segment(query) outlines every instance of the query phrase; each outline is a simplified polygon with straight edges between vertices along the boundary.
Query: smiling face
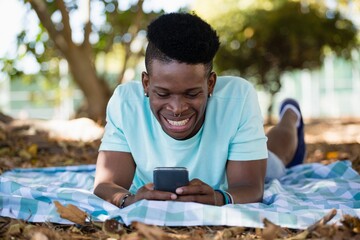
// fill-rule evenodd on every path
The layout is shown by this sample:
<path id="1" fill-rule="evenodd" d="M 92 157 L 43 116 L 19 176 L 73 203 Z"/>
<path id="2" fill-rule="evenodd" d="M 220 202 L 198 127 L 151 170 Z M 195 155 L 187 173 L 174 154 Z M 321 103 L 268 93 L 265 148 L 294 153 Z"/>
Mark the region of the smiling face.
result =
<path id="1" fill-rule="evenodd" d="M 192 64 L 180 63 L 176 61 L 164 62 L 155 59 L 151 64 L 151 69 L 148 74 L 144 72 L 142 74 L 142 81 L 145 93 L 148 93 L 151 110 L 165 132 L 174 139 L 183 140 L 190 138 L 198 132 L 204 122 L 207 103 L 209 94 L 213 92 L 216 80 L 216 75 L 213 71 L 209 76 L 204 64 Z"/>

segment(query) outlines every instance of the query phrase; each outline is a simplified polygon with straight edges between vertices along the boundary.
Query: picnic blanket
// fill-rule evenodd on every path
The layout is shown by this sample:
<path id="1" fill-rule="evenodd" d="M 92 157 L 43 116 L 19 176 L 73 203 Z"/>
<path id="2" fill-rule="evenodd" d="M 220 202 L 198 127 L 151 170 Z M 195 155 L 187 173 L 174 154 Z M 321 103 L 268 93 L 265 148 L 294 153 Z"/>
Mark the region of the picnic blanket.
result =
<path id="1" fill-rule="evenodd" d="M 53 202 L 58 201 L 63 205 L 72 204 L 86 212 L 96 221 L 104 221 L 108 219 L 116 219 L 128 225 L 133 221 L 140 221 L 148 224 L 172 226 L 218 225 L 253 227 L 263 227 L 263 219 L 265 218 L 283 227 L 303 229 L 320 219 L 332 209 L 337 209 L 337 214 L 330 223 L 339 223 L 344 214 L 360 217 L 360 175 L 352 169 L 350 161 L 338 161 L 328 165 L 317 163 L 299 165 L 286 170 L 287 174 L 283 178 L 266 183 L 263 202 L 259 203 L 226 205 L 221 207 L 194 203 L 187 203 L 167 201 L 153 201 L 143 200 L 121 209 L 99 198 L 92 193 L 94 180 L 95 166 L 91 165 L 26 169 L 16 169 L 3 173 L 0 177 L 0 216 L 4 216 L 36 222 L 53 222 L 66 224 L 70 222 L 60 217 Z"/>

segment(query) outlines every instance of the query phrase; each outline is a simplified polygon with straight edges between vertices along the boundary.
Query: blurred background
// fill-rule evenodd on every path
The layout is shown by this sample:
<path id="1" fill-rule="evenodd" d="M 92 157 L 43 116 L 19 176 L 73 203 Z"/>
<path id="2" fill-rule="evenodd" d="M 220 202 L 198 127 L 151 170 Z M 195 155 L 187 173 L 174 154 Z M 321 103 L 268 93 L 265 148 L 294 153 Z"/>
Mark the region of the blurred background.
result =
<path id="1" fill-rule="evenodd" d="M 72 119 L 78 117 L 88 117 L 98 122 L 103 122 L 107 102 L 114 88 L 119 84 L 129 81 L 140 81 L 141 72 L 145 69 L 143 56 L 146 45 L 146 27 L 150 21 L 165 12 L 184 11 L 195 13 L 210 23 L 218 32 L 221 42 L 221 46 L 214 63 L 218 75 L 235 75 L 243 77 L 252 82 L 258 91 L 260 103 L 264 117 L 268 123 L 277 117 L 279 103 L 286 97 L 293 97 L 301 103 L 305 119 L 360 118 L 360 0 L 309 0 L 305 1 L 267 0 L 118 0 L 0 0 L 0 112 L 18 119 Z"/>

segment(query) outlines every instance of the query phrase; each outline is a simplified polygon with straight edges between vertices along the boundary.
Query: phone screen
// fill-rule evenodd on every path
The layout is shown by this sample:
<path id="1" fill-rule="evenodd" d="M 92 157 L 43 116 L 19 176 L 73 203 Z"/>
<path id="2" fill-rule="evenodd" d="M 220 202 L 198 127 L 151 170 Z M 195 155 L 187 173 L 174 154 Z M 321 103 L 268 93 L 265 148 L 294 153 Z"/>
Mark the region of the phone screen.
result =
<path id="1" fill-rule="evenodd" d="M 171 192 L 175 193 L 175 190 L 179 187 L 188 185 L 189 181 L 187 168 L 183 167 L 158 167 L 153 170 L 154 185 L 154 189 L 157 190 Z"/>

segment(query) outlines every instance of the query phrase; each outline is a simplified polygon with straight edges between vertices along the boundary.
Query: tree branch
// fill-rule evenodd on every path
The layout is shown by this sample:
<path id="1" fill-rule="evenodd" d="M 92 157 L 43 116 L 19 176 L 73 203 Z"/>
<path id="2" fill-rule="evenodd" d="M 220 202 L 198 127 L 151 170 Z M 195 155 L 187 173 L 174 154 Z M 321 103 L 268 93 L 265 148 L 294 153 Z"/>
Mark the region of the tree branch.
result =
<path id="1" fill-rule="evenodd" d="M 68 48 L 68 45 L 63 37 L 56 29 L 51 19 L 51 17 L 47 9 L 46 3 L 42 0 L 28 0 L 32 7 L 35 11 L 41 23 L 46 29 L 50 37 L 54 42 L 61 52 L 66 53 Z"/>
<path id="2" fill-rule="evenodd" d="M 109 40 L 106 43 L 106 44 L 103 50 L 105 51 L 103 52 L 107 52 L 106 53 L 110 51 L 110 50 L 113 45 L 113 40 L 115 35 L 115 31 L 113 30 L 107 35 L 111 36 L 107 38 Z M 116 15 L 118 14 L 117 10 L 118 12 L 118 1 L 114 1 L 113 3 L 115 7 L 113 8 L 116 10 L 110 13 L 108 13 L 109 16 L 107 17 L 111 19 L 112 15 Z M 110 20 L 109 22 L 111 22 Z"/>
<path id="3" fill-rule="evenodd" d="M 131 25 L 130 24 L 129 31 L 132 36 L 132 41 L 135 37 L 135 36 L 139 30 L 141 22 L 141 20 L 143 16 L 144 12 L 143 11 L 143 6 L 144 0 L 138 0 L 137 7 L 137 12 L 134 23 L 135 24 Z"/>
<path id="4" fill-rule="evenodd" d="M 134 40 L 140 28 L 142 18 L 144 13 L 143 10 L 143 4 L 144 0 L 138 0 L 137 6 L 137 10 L 134 22 L 134 24 L 129 26 L 128 32 L 131 34 L 131 40 L 125 47 L 126 50 L 123 67 L 120 74 L 119 75 L 117 81 L 120 85 L 122 82 L 125 74 L 128 59 L 130 58 L 130 48 L 131 44 Z"/>
<path id="5" fill-rule="evenodd" d="M 56 0 L 56 3 L 61 13 L 62 17 L 63 30 L 62 31 L 65 38 L 65 39 L 69 45 L 72 45 L 73 43 L 71 35 L 72 35 L 71 26 L 70 28 L 69 14 L 67 10 L 63 0 Z"/>
<path id="6" fill-rule="evenodd" d="M 124 48 L 125 48 L 125 52 L 123 60 L 122 65 L 120 68 L 120 74 L 119 72 L 117 83 L 120 84 L 122 83 L 124 79 L 123 79 L 125 75 L 125 73 L 127 66 L 128 61 L 130 57 L 130 47 L 129 45 L 125 45 Z"/>
<path id="7" fill-rule="evenodd" d="M 92 24 L 90 18 L 90 0 L 87 0 L 86 5 L 87 3 L 86 10 L 86 21 L 84 27 L 84 40 L 82 44 L 82 46 L 89 55 L 90 57 L 91 53 L 91 48 L 90 39 L 90 35 L 92 31 Z"/>

